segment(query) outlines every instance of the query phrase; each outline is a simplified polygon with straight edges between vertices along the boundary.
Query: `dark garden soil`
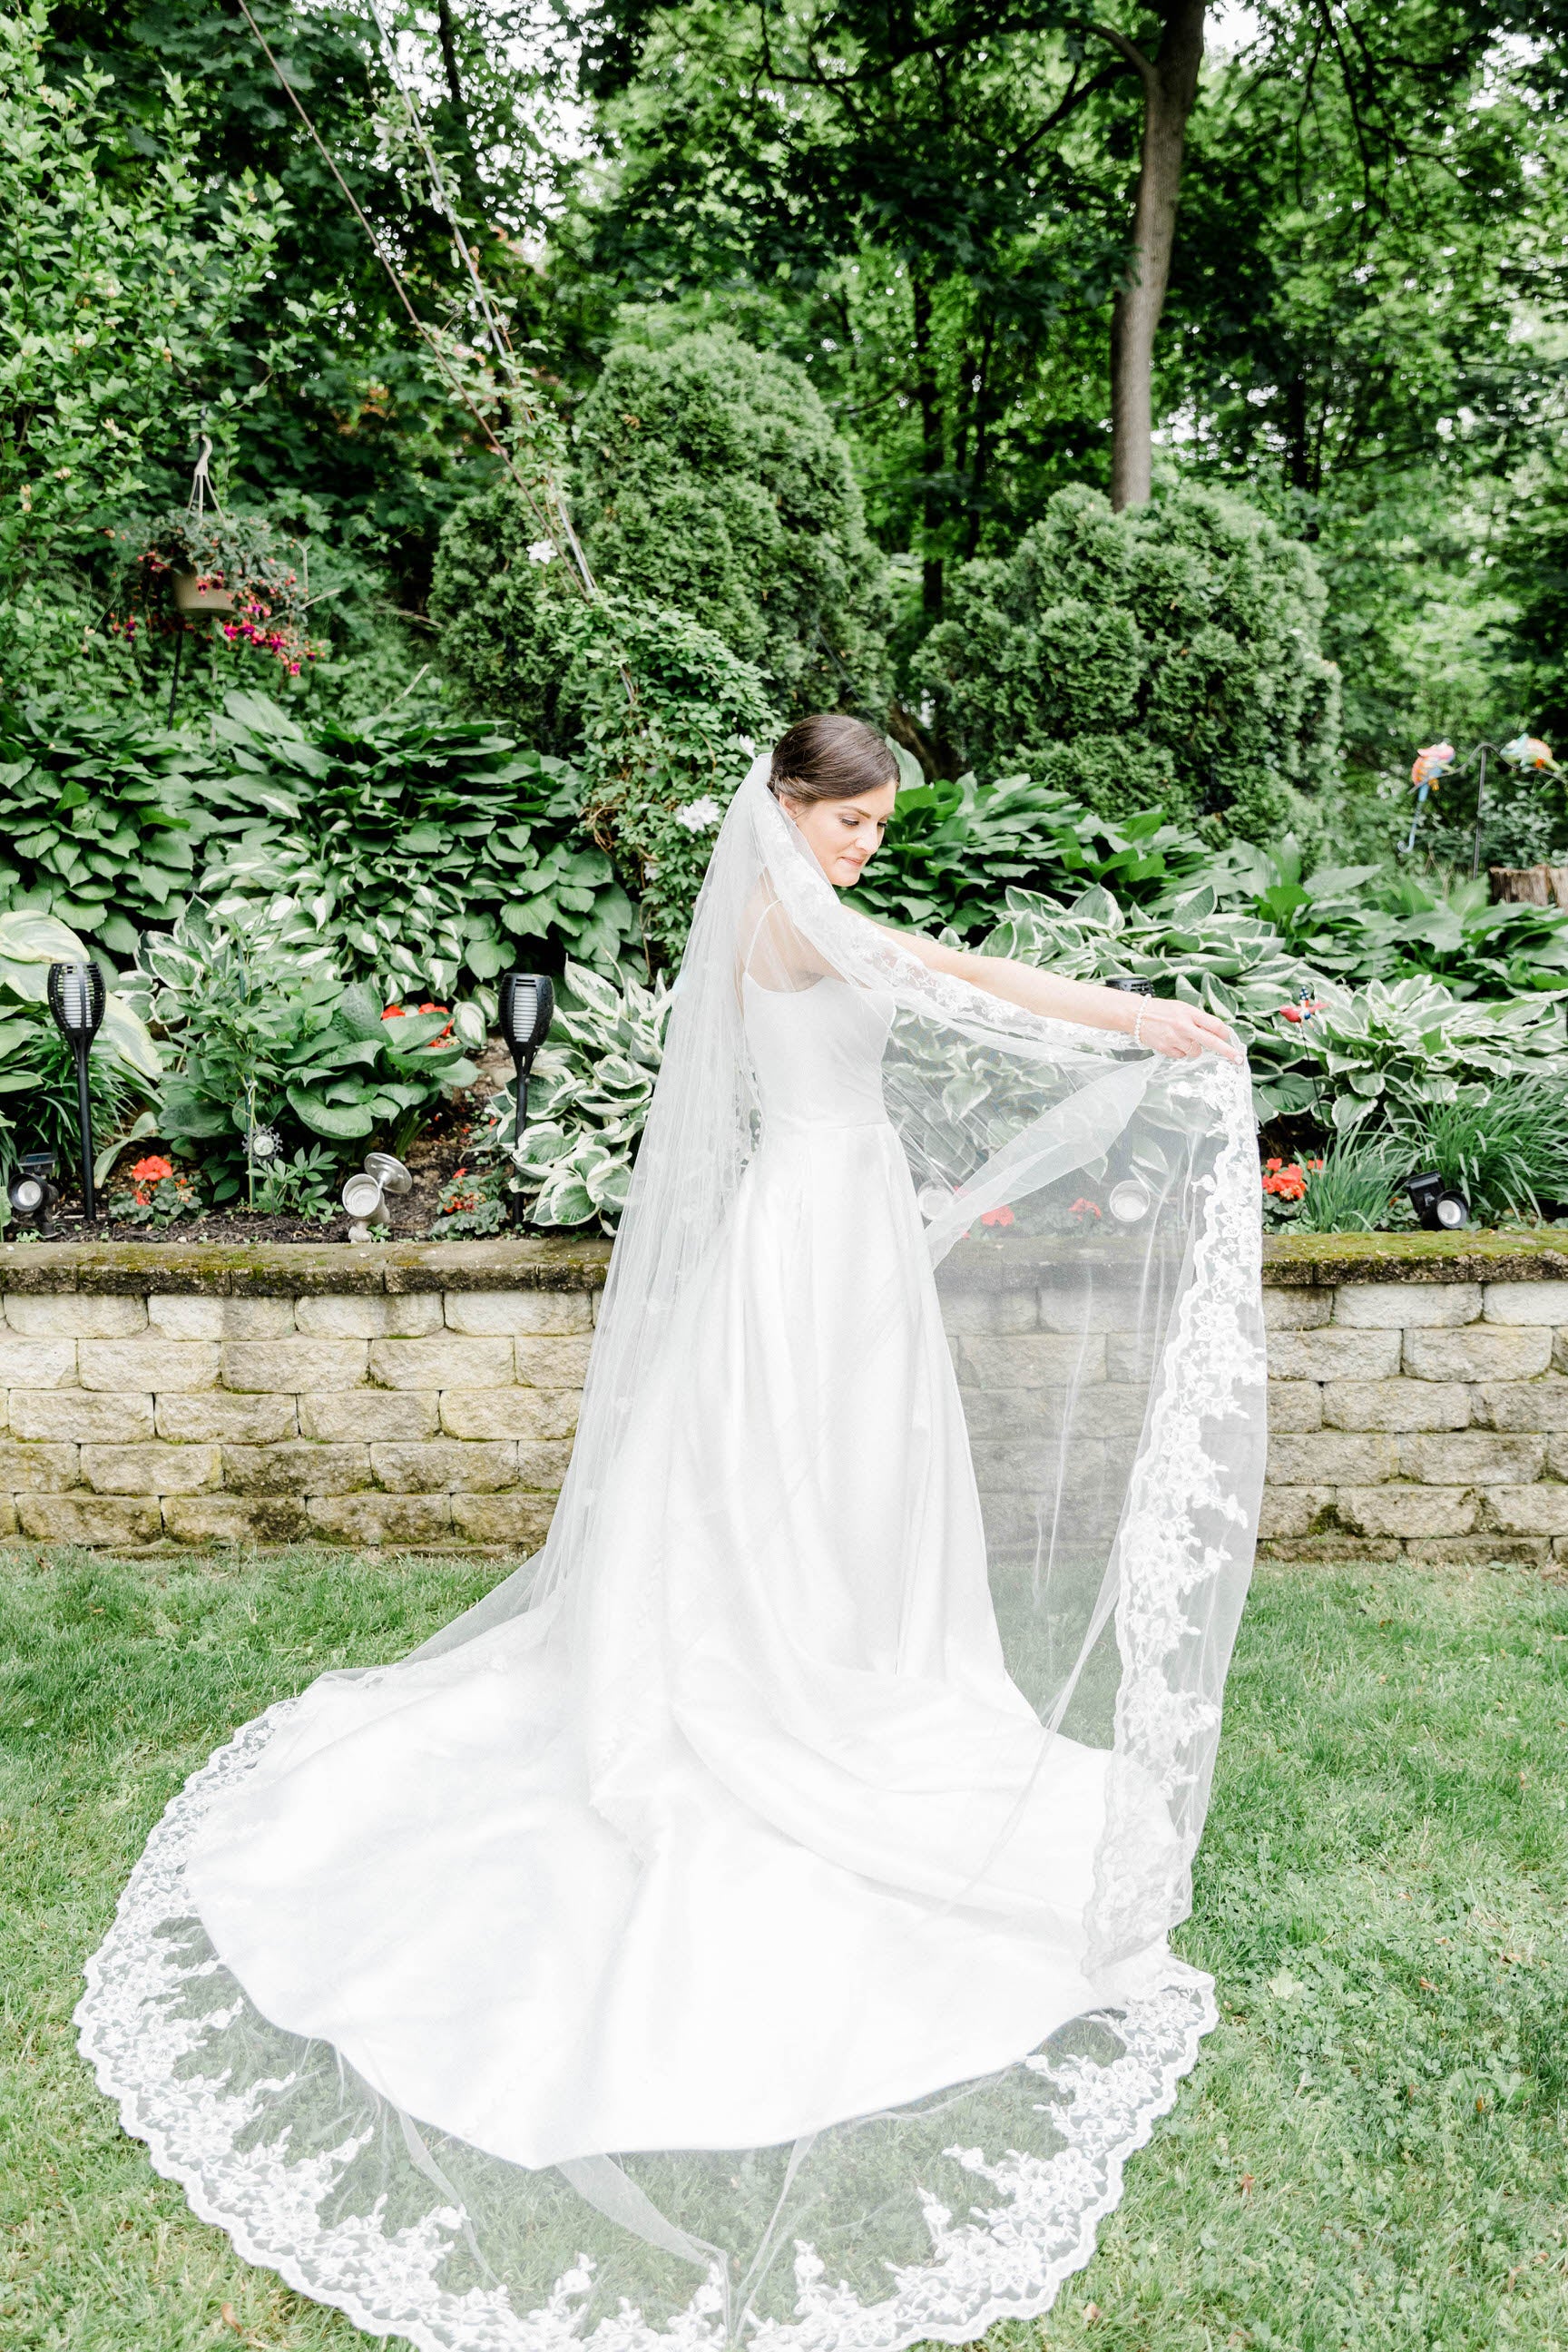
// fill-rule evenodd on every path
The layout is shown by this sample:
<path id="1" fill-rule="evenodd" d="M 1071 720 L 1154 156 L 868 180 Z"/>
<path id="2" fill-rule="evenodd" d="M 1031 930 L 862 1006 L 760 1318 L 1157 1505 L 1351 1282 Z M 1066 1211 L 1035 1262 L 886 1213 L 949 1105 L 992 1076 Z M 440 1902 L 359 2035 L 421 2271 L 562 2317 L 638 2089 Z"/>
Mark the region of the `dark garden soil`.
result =
<path id="1" fill-rule="evenodd" d="M 82 1218 L 79 1191 L 72 1187 L 57 1205 L 47 1239 L 61 1242 L 142 1242 L 188 1246 L 195 1244 L 326 1244 L 347 1241 L 349 1219 L 335 1204 L 330 1219 L 317 1220 L 297 1215 L 265 1215 L 237 1208 L 211 1212 L 197 1216 L 139 1223 L 104 1215 L 101 1192 L 98 1223 L 89 1227 Z M 423 1240 L 437 1213 L 440 1192 L 466 1159 L 470 1123 L 476 1116 L 478 1087 L 441 1110 L 408 1150 L 405 1162 L 415 1181 L 409 1192 L 388 1198 L 385 1215 L 393 1241 Z M 111 1179 L 108 1191 L 121 1190 L 123 1179 Z M 16 1241 L 18 1230 L 13 1223 L 5 1238 Z M 153 1139 L 140 1148 L 150 1152 L 160 1148 Z"/>

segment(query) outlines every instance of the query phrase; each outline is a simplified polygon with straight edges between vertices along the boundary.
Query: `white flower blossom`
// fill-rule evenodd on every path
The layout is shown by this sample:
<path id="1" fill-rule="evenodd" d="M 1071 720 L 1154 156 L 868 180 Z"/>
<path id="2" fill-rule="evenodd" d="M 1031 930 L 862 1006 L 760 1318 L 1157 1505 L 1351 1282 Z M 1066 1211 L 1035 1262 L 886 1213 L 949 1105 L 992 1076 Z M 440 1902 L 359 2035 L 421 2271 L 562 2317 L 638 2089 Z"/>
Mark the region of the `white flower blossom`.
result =
<path id="1" fill-rule="evenodd" d="M 740 748 L 749 758 L 754 758 L 756 750 L 753 739 L 745 734 L 739 734 L 736 739 Z"/>
<path id="2" fill-rule="evenodd" d="M 552 541 L 543 539 L 531 543 L 528 550 L 529 562 L 541 565 L 548 564 L 555 557 L 557 551 Z"/>
<path id="3" fill-rule="evenodd" d="M 720 803 L 710 795 L 704 795 L 676 811 L 676 820 L 692 833 L 707 829 L 720 822 L 722 813 Z"/>

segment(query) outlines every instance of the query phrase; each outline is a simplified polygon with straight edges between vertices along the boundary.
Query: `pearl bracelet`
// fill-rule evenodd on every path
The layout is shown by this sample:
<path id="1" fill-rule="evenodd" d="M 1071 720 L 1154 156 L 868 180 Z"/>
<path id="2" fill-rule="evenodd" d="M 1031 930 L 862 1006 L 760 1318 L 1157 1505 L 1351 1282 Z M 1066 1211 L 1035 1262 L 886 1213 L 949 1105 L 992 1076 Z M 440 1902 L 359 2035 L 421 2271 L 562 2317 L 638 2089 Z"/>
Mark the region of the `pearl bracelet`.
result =
<path id="1" fill-rule="evenodd" d="M 1142 1040 L 1141 1035 L 1142 1024 L 1146 1006 L 1141 1003 L 1136 1015 L 1132 1035 L 1132 1042 L 1135 1047 L 1141 1046 Z"/>

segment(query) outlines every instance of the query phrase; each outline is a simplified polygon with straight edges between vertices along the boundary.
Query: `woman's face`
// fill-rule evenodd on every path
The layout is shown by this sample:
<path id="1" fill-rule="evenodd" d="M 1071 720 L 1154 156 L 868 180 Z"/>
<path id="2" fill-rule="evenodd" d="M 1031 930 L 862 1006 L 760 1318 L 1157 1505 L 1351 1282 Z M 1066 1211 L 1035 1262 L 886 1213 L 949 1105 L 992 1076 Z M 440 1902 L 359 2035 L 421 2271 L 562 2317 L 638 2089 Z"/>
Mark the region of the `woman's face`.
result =
<path id="1" fill-rule="evenodd" d="M 896 799 L 896 784 L 891 782 L 847 799 L 802 801 L 780 793 L 781 805 L 795 824 L 830 882 L 840 889 L 858 883 L 866 864 L 880 844 Z"/>

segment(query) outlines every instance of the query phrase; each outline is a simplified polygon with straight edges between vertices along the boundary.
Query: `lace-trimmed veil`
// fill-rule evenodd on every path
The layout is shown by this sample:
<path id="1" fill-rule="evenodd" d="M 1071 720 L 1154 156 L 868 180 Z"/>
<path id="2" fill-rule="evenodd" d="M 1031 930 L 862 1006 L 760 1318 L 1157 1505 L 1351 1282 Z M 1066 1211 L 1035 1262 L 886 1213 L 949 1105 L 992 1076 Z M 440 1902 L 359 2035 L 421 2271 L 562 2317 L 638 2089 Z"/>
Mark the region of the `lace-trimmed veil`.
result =
<path id="1" fill-rule="evenodd" d="M 1255 1148 L 1246 1074 L 1215 1056 L 1171 1065 L 937 973 L 834 892 L 766 787 L 764 759 L 740 787 L 720 833 L 678 983 L 664 1064 L 610 1271 L 573 1460 L 544 1552 L 401 1665 L 333 1682 L 459 1678 L 478 1643 L 532 1620 L 569 1638 L 590 1785 L 609 1787 L 637 1704 L 641 1650 L 631 1628 L 605 1629 L 598 1581 L 622 1448 L 649 1395 L 680 1379 L 682 1322 L 758 1144 L 762 1111 L 742 1017 L 743 980 L 790 990 L 832 976 L 876 1004 L 888 1025 L 882 1092 L 916 1191 L 969 1425 L 994 1611 L 1009 1673 L 1039 1717 L 1038 1772 L 1061 1741 L 1098 1753 L 1105 1797 L 1086 1902 L 1067 1925 L 1092 1999 L 1047 2045 L 995 2074 L 780 2145 L 745 2150 L 599 2151 L 536 2171 L 484 2153 L 388 2105 L 330 2047 L 269 2025 L 211 1949 L 184 1892 L 185 1864 L 205 1820 L 261 1759 L 295 1702 L 243 1728 L 170 1806 L 88 1971 L 82 2041 L 131 2129 L 247 2254 L 368 2328 L 440 2352 L 539 2352 L 576 2341 L 626 2352 L 752 2338 L 774 2352 L 887 2352 L 921 2338 L 967 2342 L 996 2319 L 1037 2314 L 1092 2248 L 1094 2228 L 1215 2018 L 1210 1979 L 1171 1956 L 1164 1937 L 1185 1914 L 1219 1732 L 1221 1691 L 1249 1569 L 1264 1441 Z M 930 1914 L 1048 1915 L 1053 1889 L 1026 1883 L 1017 1844 L 1026 1789 L 930 1793 Z M 799 1404 L 798 1454 L 857 1406 L 855 1365 Z"/>

